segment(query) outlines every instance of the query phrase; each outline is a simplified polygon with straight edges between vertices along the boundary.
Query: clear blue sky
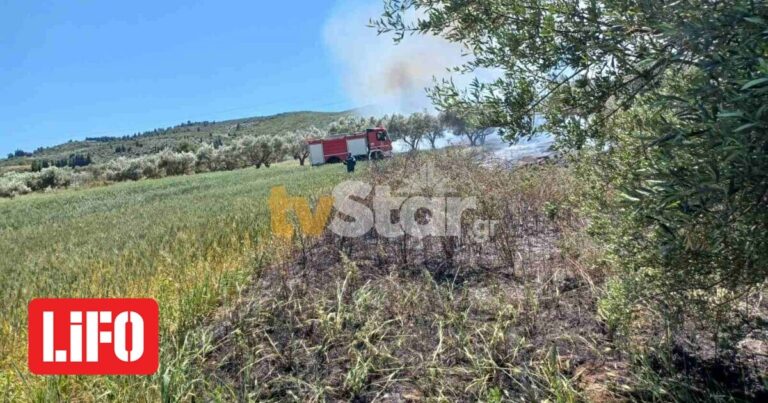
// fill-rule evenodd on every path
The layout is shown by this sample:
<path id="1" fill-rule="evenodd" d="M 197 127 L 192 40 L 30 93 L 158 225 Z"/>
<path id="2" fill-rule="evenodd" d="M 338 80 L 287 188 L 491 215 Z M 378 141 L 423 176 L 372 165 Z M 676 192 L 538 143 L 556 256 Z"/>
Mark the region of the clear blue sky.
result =
<path id="1" fill-rule="evenodd" d="M 39 146 L 47 146 L 87 136 L 122 135 L 172 125 L 189 120 L 218 120 L 299 110 L 345 110 L 355 107 L 348 98 L 323 40 L 323 25 L 337 4 L 334 0 L 234 1 L 74 1 L 38 2 L 26 0 L 10 0 L 0 4 L 0 157 L 18 148 L 30 151 Z"/>

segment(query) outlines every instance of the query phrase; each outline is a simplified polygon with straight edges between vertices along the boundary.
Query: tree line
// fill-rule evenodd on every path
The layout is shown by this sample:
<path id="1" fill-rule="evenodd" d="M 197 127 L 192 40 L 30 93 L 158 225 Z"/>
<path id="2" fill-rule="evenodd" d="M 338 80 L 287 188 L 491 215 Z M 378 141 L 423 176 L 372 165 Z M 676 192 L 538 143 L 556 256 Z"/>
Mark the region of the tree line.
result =
<path id="1" fill-rule="evenodd" d="M 34 155 L 35 154 L 19 149 L 14 152 L 10 153 L 7 155 L 7 159 L 19 158 L 24 157 L 30 157 Z"/>
<path id="2" fill-rule="evenodd" d="M 199 132 L 199 127 L 208 127 L 217 123 L 214 121 L 204 121 L 196 122 L 188 121 L 183 123 L 165 128 L 158 128 L 143 132 L 138 132 L 132 135 L 116 136 L 106 136 L 86 137 L 84 141 L 97 142 L 109 142 L 121 140 L 131 140 L 140 138 L 157 136 L 180 131 L 184 129 L 197 126 Z"/>
<path id="3" fill-rule="evenodd" d="M 362 132 L 369 128 L 380 127 L 386 128 L 392 140 L 399 140 L 406 144 L 410 150 L 416 150 L 422 142 L 427 142 L 432 149 L 436 149 L 438 140 L 449 134 L 466 138 L 469 145 L 474 146 L 483 145 L 487 137 L 495 132 L 496 128 L 490 125 L 485 124 L 471 115 L 460 111 L 446 110 L 433 115 L 427 111 L 413 113 L 409 115 L 395 114 L 378 117 L 367 117 L 349 116 L 343 117 L 332 123 L 324 130 L 312 126 L 286 133 L 285 138 L 290 155 L 304 165 L 309 155 L 307 141 L 311 139 L 318 139 L 336 135 L 352 134 Z"/>
<path id="4" fill-rule="evenodd" d="M 384 117 L 383 121 L 391 137 L 396 140 L 402 140 L 412 150 L 418 149 L 419 145 L 424 141 L 428 142 L 431 148 L 435 149 L 438 140 L 450 133 L 455 136 L 466 138 L 470 146 L 483 145 L 487 137 L 496 130 L 493 126 L 480 123 L 469 116 L 458 111 L 446 110 L 434 115 L 427 112 L 417 112 L 407 116 L 396 114 Z"/>
<path id="5" fill-rule="evenodd" d="M 49 167 L 56 167 L 60 168 L 67 167 L 74 168 L 87 166 L 92 164 L 93 160 L 90 154 L 83 155 L 81 154 L 72 154 L 67 158 L 52 160 L 36 160 L 31 163 L 31 170 L 34 172 L 38 172 Z"/>
<path id="6" fill-rule="evenodd" d="M 406 116 L 398 114 L 377 117 L 345 116 L 322 129 L 312 126 L 275 135 L 241 136 L 226 145 L 219 137 L 210 143 L 193 144 L 189 142 L 183 142 L 172 148 L 159 149 L 143 156 L 132 158 L 121 157 L 101 165 L 95 165 L 90 154 L 72 154 L 67 158 L 34 160 L 31 164 L 31 172 L 68 177 L 68 171 L 51 171 L 52 168 L 77 168 L 90 167 L 84 174 L 90 174 L 94 180 L 98 178 L 110 181 L 135 180 L 193 173 L 237 169 L 253 166 L 257 168 L 267 167 L 288 157 L 294 158 L 304 166 L 309 155 L 307 143 L 310 139 L 324 138 L 329 136 L 358 133 L 373 127 L 387 127 L 393 140 L 401 140 L 414 151 L 422 141 L 427 141 L 435 149 L 437 140 L 449 132 L 457 136 L 465 136 L 471 145 L 480 145 L 494 129 L 475 124 L 468 118 L 458 113 L 444 112 L 434 115 L 423 111 Z M 22 194 L 28 189 L 35 190 L 41 187 L 37 176 L 21 177 L 17 175 L 14 180 L 14 186 L 7 185 L 7 195 Z M 127 153 L 133 149 L 124 145 L 117 145 L 115 153 Z M 71 180 L 60 180 L 53 183 L 69 185 Z M 32 153 L 16 152 L 20 156 L 28 156 Z"/>

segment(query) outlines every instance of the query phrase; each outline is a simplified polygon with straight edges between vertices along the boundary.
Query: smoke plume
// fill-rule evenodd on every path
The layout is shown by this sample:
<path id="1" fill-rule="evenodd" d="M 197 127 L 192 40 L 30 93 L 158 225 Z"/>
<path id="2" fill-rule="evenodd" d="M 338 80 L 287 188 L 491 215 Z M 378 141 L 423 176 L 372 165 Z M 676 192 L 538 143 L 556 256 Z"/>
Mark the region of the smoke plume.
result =
<path id="1" fill-rule="evenodd" d="M 429 35 L 418 35 L 407 37 L 399 44 L 394 43 L 390 35 L 377 35 L 376 30 L 367 26 L 371 18 L 377 19 L 383 10 L 382 0 L 355 2 L 344 0 L 337 4 L 335 10 L 326 22 L 324 32 L 325 43 L 332 56 L 348 96 L 358 105 L 372 107 L 371 113 L 408 113 L 424 109 L 433 110 L 432 103 L 425 93 L 425 89 L 433 86 L 433 78 L 442 79 L 450 76 L 446 68 L 459 65 L 464 61 L 460 45 L 449 42 L 441 38 Z M 459 84 L 468 81 L 467 77 L 454 77 Z"/>

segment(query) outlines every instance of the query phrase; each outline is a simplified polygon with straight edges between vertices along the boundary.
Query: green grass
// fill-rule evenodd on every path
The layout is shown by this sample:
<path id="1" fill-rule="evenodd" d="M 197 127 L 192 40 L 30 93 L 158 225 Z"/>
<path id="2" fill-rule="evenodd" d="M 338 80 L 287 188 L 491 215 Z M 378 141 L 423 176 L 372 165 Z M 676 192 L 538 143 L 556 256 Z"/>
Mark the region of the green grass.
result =
<path id="1" fill-rule="evenodd" d="M 145 397 L 153 400 L 163 395 L 167 387 L 161 375 L 149 378 L 105 377 L 76 378 L 31 376 L 26 369 L 26 312 L 29 299 L 40 297 L 157 297 L 161 310 L 162 363 L 167 366 L 187 331 L 195 326 L 215 308 L 245 285 L 251 272 L 275 257 L 277 245 L 270 238 L 268 209 L 266 199 L 272 186 L 285 185 L 292 195 L 327 194 L 335 183 L 345 177 L 340 166 L 299 167 L 294 163 L 283 163 L 268 169 L 250 169 L 117 184 L 112 186 L 83 190 L 69 190 L 0 201 L 0 293 L 0 378 L 0 400 L 25 398 L 40 399 L 55 398 L 61 394 L 96 400 L 102 395 L 130 399 Z"/>

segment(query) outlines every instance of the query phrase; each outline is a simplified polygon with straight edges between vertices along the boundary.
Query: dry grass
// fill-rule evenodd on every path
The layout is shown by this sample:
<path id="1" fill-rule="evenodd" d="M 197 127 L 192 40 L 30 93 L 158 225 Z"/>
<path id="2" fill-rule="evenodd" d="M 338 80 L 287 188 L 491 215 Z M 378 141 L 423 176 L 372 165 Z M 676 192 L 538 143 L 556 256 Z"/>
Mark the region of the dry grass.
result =
<path id="1" fill-rule="evenodd" d="M 536 400 L 577 401 L 585 398 L 581 384 L 586 378 L 586 369 L 612 359 L 605 351 L 606 333 L 596 317 L 596 282 L 603 276 L 594 268 L 570 263 L 573 259 L 556 246 L 569 234 L 584 225 L 567 203 L 572 184 L 567 168 L 554 166 L 534 167 L 515 172 L 482 166 L 463 154 L 406 157 L 372 168 L 368 180 L 398 189 L 407 177 L 429 163 L 447 178 L 457 196 L 479 195 L 480 209 L 464 215 L 464 233 L 478 217 L 500 220 L 498 234 L 488 243 L 475 242 L 469 235 L 454 239 L 384 239 L 373 233 L 357 239 L 343 239 L 327 232 L 320 240 L 301 239 L 296 258 L 263 270 L 237 305 L 222 312 L 210 329 L 215 347 L 206 356 L 205 363 L 218 388 L 241 400 L 361 401 L 470 400 Z"/>

